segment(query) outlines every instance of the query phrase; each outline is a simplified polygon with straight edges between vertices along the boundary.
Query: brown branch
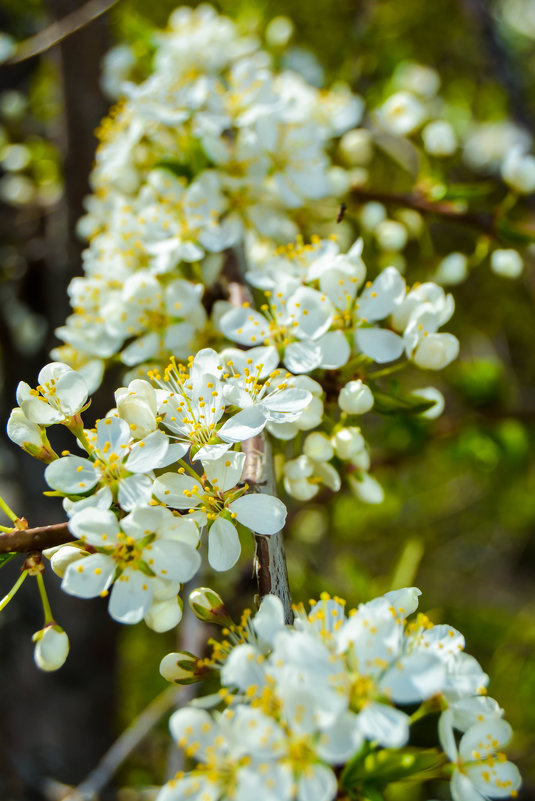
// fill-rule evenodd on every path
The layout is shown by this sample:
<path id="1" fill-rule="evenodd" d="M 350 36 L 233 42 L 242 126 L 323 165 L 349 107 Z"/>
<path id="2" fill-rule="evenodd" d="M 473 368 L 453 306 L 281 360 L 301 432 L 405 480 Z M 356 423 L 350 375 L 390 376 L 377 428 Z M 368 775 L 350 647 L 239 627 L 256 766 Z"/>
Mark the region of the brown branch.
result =
<path id="1" fill-rule="evenodd" d="M 119 0 L 90 0 L 86 4 L 68 14 L 60 20 L 56 21 L 35 35 L 19 43 L 16 54 L 4 63 L 8 64 L 15 64 L 41 54 L 60 43 L 69 36 L 87 25 L 110 9 Z"/>
<path id="2" fill-rule="evenodd" d="M 472 227 L 477 229 L 489 236 L 496 237 L 497 233 L 495 229 L 495 219 L 492 213 L 464 211 L 460 211 L 455 204 L 448 202 L 436 202 L 430 201 L 420 194 L 401 194 L 358 187 L 352 187 L 352 196 L 358 201 L 376 201 L 388 206 L 399 206 L 416 210 L 424 215 L 433 215 L 449 219 L 453 222 Z"/>
<path id="3" fill-rule="evenodd" d="M 255 571 L 260 598 L 269 594 L 277 595 L 283 603 L 286 623 L 292 623 L 293 616 L 286 560 L 282 530 L 271 536 L 254 535 L 256 549 L 255 558 Z M 242 480 L 261 493 L 276 495 L 276 484 L 270 443 L 267 435 L 263 433 L 242 443 L 242 449 L 246 456 Z M 227 261 L 226 274 L 233 279 L 228 285 L 229 301 L 233 306 L 242 306 L 245 302 L 254 305 L 251 293 L 241 281 L 241 270 L 238 260 L 240 254 L 232 254 Z"/>
<path id="4" fill-rule="evenodd" d="M 28 553 L 34 551 L 41 551 L 48 548 L 68 543 L 74 539 L 73 535 L 69 531 L 67 522 L 18 530 L 17 528 L 11 532 L 0 534 L 0 554 L 15 552 L 22 553 Z"/>

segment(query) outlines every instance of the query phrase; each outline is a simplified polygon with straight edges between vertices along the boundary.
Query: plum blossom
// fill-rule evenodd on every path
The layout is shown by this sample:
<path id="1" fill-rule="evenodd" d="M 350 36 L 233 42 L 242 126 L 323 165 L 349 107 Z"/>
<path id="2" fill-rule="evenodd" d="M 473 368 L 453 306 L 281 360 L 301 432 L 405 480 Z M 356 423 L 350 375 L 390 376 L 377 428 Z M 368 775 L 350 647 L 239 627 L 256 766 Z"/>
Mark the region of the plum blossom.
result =
<path id="1" fill-rule="evenodd" d="M 142 507 L 135 510 L 119 521 L 112 511 L 92 508 L 79 511 L 69 520 L 69 530 L 85 545 L 91 546 L 94 552 L 66 566 L 61 588 L 68 593 L 83 598 L 91 598 L 108 594 L 110 587 L 109 614 L 118 622 L 130 624 L 138 622 L 150 611 L 155 595 L 161 594 L 160 581 L 169 582 L 174 598 L 178 590 L 176 582 L 183 583 L 192 578 L 200 567 L 201 557 L 196 549 L 199 539 L 198 534 L 192 537 L 191 529 L 169 511 L 161 507 Z"/>
<path id="2" fill-rule="evenodd" d="M 198 513 L 199 524 L 208 528 L 208 561 L 215 570 L 224 571 L 230 569 L 240 557 L 241 545 L 234 520 L 260 535 L 269 536 L 281 530 L 286 519 L 286 506 L 277 498 L 267 494 L 247 493 L 248 485 L 239 486 L 246 458 L 245 454 L 231 451 L 216 459 L 202 460 L 204 474 L 200 476 L 186 475 L 184 468 L 179 468 L 178 472 L 167 472 L 159 476 L 154 483 L 152 490 L 155 496 L 167 506 L 174 509 Z"/>
<path id="3" fill-rule="evenodd" d="M 88 390 L 86 382 L 77 372 L 67 365 L 60 362 L 53 362 L 42 368 L 38 376 L 38 387 L 34 390 L 25 382 L 19 382 L 16 395 L 18 404 L 26 418 L 35 424 L 47 426 L 56 423 L 64 423 L 70 420 L 82 410 L 88 399 Z"/>
<path id="4" fill-rule="evenodd" d="M 106 417 L 97 423 L 96 436 L 92 436 L 93 444 L 88 439 L 89 458 L 68 455 L 54 461 L 45 469 L 45 479 L 51 488 L 71 497 L 75 500 L 92 492 L 92 503 L 98 503 L 96 488 L 107 489 L 108 507 L 115 500 L 123 510 L 130 511 L 137 506 L 148 502 L 151 497 L 152 480 L 150 476 L 153 469 L 167 465 L 183 455 L 184 449 L 180 449 L 177 455 L 167 436 L 161 431 L 157 430 L 140 440 L 133 440 L 129 426 L 124 420 L 114 417 Z"/>

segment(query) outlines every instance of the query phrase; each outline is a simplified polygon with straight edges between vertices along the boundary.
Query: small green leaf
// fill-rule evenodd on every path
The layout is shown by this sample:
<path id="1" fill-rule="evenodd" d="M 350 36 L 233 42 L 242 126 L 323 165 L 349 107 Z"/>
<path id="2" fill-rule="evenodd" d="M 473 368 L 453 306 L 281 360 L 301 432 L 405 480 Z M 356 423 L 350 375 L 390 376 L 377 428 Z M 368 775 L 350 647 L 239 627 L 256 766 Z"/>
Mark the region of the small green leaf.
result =
<path id="1" fill-rule="evenodd" d="M 519 246 L 527 246 L 535 242 L 535 230 L 531 229 L 514 227 L 507 219 L 501 219 L 496 224 L 496 228 L 498 235 L 512 244 Z"/>
<path id="2" fill-rule="evenodd" d="M 416 394 L 390 394 L 378 391 L 373 387 L 374 403 L 373 410 L 381 414 L 394 414 L 401 413 L 414 415 L 415 414 L 420 414 L 432 408 L 437 403 L 433 400 L 426 399 Z"/>
<path id="3" fill-rule="evenodd" d="M 482 198 L 492 193 L 495 189 L 495 185 L 489 182 L 488 182 L 474 184 L 468 183 L 459 183 L 446 187 L 443 196 L 442 194 L 443 199 L 454 200 L 463 199 Z"/>
<path id="4" fill-rule="evenodd" d="M 383 749 L 368 754 L 362 759 L 349 763 L 341 778 L 344 788 L 350 790 L 366 786 L 373 781 L 374 786 L 383 787 L 391 782 L 418 778 L 425 779 L 441 775 L 446 761 L 444 754 L 435 749 L 420 749 L 409 747 L 402 749 Z"/>
<path id="5" fill-rule="evenodd" d="M 0 554 L 0 568 L 2 567 L 18 555 L 16 552 L 12 552 L 14 553 Z"/>
<path id="6" fill-rule="evenodd" d="M 193 179 L 193 172 L 190 165 L 186 164 L 170 159 L 162 159 L 155 163 L 155 168 L 160 168 L 172 173 L 177 177 L 182 177 L 187 179 L 188 183 Z"/>

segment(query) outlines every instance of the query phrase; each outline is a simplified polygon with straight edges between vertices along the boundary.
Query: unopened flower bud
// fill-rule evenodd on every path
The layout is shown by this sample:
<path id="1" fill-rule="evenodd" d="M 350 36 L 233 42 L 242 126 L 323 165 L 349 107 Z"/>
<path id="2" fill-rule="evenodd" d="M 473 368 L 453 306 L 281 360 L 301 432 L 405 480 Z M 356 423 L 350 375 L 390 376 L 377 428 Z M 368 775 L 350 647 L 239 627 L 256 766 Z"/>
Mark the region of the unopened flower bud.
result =
<path id="1" fill-rule="evenodd" d="M 324 434 L 320 432 L 313 432 L 306 437 L 303 447 L 304 453 L 311 459 L 319 461 L 329 461 L 334 454 L 334 449 L 328 437 Z"/>
<path id="2" fill-rule="evenodd" d="M 457 140 L 454 129 L 448 122 L 437 120 L 428 124 L 422 132 L 422 136 L 425 150 L 431 155 L 438 157 L 446 157 L 452 155 L 457 148 Z"/>
<path id="3" fill-rule="evenodd" d="M 220 626 L 225 627 L 233 624 L 232 618 L 225 606 L 222 597 L 210 588 L 201 587 L 195 589 L 190 593 L 188 601 L 191 608 L 196 617 L 205 622 L 213 623 Z"/>
<path id="4" fill-rule="evenodd" d="M 199 666 L 199 659 L 192 653 L 186 651 L 169 653 L 161 661 L 159 669 L 163 678 L 170 682 L 180 684 L 191 684 L 199 681 L 206 669 Z"/>
<path id="5" fill-rule="evenodd" d="M 348 477 L 350 487 L 353 492 L 359 499 L 365 503 L 373 505 L 382 503 L 384 499 L 384 490 L 377 480 L 372 477 L 367 473 L 364 473 L 359 477 L 353 474 Z"/>
<path id="6" fill-rule="evenodd" d="M 431 386 L 429 387 L 414 389 L 411 394 L 418 398 L 422 398 L 425 400 L 434 401 L 434 405 L 427 410 L 421 413 L 420 416 L 429 419 L 434 419 L 439 417 L 445 409 L 445 400 L 443 394 L 436 388 Z"/>
<path id="7" fill-rule="evenodd" d="M 294 459 L 287 461 L 284 467 L 284 473 L 287 478 L 294 481 L 305 479 L 312 475 L 313 469 L 313 464 L 308 455 L 302 455 Z"/>
<path id="8" fill-rule="evenodd" d="M 142 439 L 157 428 L 156 415 L 156 395 L 154 389 L 147 381 L 140 379 L 133 379 L 127 388 L 119 388 L 115 393 L 118 415 L 129 424 L 135 439 Z"/>
<path id="9" fill-rule="evenodd" d="M 386 209 L 384 205 L 375 201 L 370 201 L 363 206 L 359 215 L 361 224 L 363 228 L 369 231 L 373 231 L 382 221 L 386 219 Z"/>
<path id="10" fill-rule="evenodd" d="M 183 609 L 183 602 L 180 597 L 170 599 L 153 603 L 144 618 L 145 622 L 149 628 L 159 633 L 168 631 L 178 625 L 182 619 Z"/>
<path id="11" fill-rule="evenodd" d="M 267 27 L 265 32 L 266 42 L 272 47 L 285 47 L 293 36 L 294 30 L 294 23 L 289 17 L 280 15 L 271 20 Z"/>
<path id="12" fill-rule="evenodd" d="M 311 400 L 301 413 L 295 422 L 296 426 L 301 430 L 309 430 L 320 424 L 323 418 L 323 403 L 320 397 L 313 396 Z"/>
<path id="13" fill-rule="evenodd" d="M 535 191 L 535 156 L 527 155 L 523 152 L 522 146 L 517 146 L 512 148 L 505 158 L 502 165 L 502 176 L 505 182 L 515 191 L 522 194 L 529 194 Z"/>
<path id="14" fill-rule="evenodd" d="M 373 395 L 369 387 L 362 382 L 362 380 L 358 379 L 347 383 L 339 393 L 338 404 L 343 411 L 350 414 L 363 414 L 369 411 L 373 407 L 374 403 Z"/>
<path id="15" fill-rule="evenodd" d="M 408 231 L 402 223 L 392 220 L 384 220 L 375 228 L 375 234 L 378 245 L 382 250 L 391 251 L 398 251 L 403 249 L 407 243 L 408 237 Z"/>
<path id="16" fill-rule="evenodd" d="M 491 270 L 495 273 L 503 277 L 510 278 L 516 278 L 522 273 L 523 267 L 523 261 L 519 253 L 513 249 L 497 249 L 492 253 L 490 261 Z"/>
<path id="17" fill-rule="evenodd" d="M 336 454 L 340 459 L 347 460 L 351 460 L 365 449 L 365 441 L 358 427 L 348 427 L 340 430 L 333 436 L 331 441 L 334 447 Z"/>
<path id="18" fill-rule="evenodd" d="M 442 369 L 457 357 L 459 350 L 459 342 L 454 335 L 446 333 L 430 333 L 426 337 L 422 337 L 419 342 L 413 357 L 414 362 L 419 368 L 438 370 Z"/>
<path id="19" fill-rule="evenodd" d="M 72 563 L 84 558 L 87 554 L 81 549 L 77 547 L 67 545 L 61 547 L 52 554 L 50 558 L 50 563 L 53 571 L 58 577 L 63 578 L 67 567 Z"/>
<path id="20" fill-rule="evenodd" d="M 47 626 L 33 635 L 33 639 L 35 643 L 34 654 L 34 659 L 38 668 L 44 671 L 54 671 L 60 668 L 66 660 L 69 650 L 69 640 L 67 635 L 61 627 L 54 623 Z"/>
<path id="21" fill-rule="evenodd" d="M 360 128 L 352 130 L 345 133 L 340 140 L 339 149 L 341 156 L 348 165 L 353 166 L 364 166 L 368 164 L 373 157 L 373 146 L 371 134 L 368 130 Z"/>
<path id="22" fill-rule="evenodd" d="M 403 136 L 407 135 L 416 130 L 426 118 L 426 109 L 419 99 L 409 92 L 404 91 L 400 91 L 389 97 L 378 111 L 377 116 L 381 125 L 392 134 Z"/>
<path id="23" fill-rule="evenodd" d="M 290 496 L 302 502 L 306 502 L 312 499 L 319 492 L 319 485 L 309 481 L 305 478 L 293 480 L 285 477 L 283 482 L 285 490 Z"/>
<path id="24" fill-rule="evenodd" d="M 452 252 L 440 261 L 434 277 L 434 280 L 443 285 L 455 285 L 464 281 L 468 273 L 468 260 L 465 254 L 458 252 Z"/>
<path id="25" fill-rule="evenodd" d="M 47 463 L 56 458 L 54 453 L 43 441 L 47 442 L 43 429 L 37 424 L 31 421 L 24 413 L 21 408 L 18 407 L 13 409 L 8 420 L 6 429 L 9 438 L 31 456 Z"/>

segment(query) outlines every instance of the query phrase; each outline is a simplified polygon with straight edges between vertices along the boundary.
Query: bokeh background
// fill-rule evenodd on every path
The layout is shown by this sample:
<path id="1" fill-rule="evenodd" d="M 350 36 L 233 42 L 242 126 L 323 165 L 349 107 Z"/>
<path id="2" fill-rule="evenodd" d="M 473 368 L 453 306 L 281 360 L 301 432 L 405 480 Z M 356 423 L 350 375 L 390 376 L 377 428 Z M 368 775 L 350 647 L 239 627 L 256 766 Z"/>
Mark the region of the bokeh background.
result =
<path id="1" fill-rule="evenodd" d="M 525 775 L 521 799 L 535 799 L 535 432 L 535 270 L 529 259 L 522 278 L 508 283 L 481 267 L 455 292 L 457 311 L 449 328 L 462 342 L 461 358 L 436 378 L 447 400 L 445 413 L 437 421 L 368 415 L 368 435 L 373 447 L 373 471 L 385 488 L 385 502 L 368 507 L 350 495 L 319 495 L 307 508 L 291 507 L 286 543 L 293 598 L 305 601 L 325 589 L 357 604 L 391 588 L 415 584 L 423 590 L 422 607 L 435 622 L 447 621 L 466 634 L 468 652 L 476 656 L 491 677 L 489 692 L 504 706 L 516 735 L 509 753 Z M 175 3 L 170 0 L 119 0 L 103 15 L 41 55 L 0 67 L 0 351 L 1 419 L 7 419 L 20 378 L 32 383 L 55 343 L 54 330 L 69 313 L 65 286 L 80 270 L 81 242 L 75 234 L 96 143 L 94 129 L 111 104 L 101 89 L 101 60 L 109 46 L 127 41 L 142 65 L 151 63 L 151 27 L 164 24 Z M 535 117 L 535 1 L 505 0 L 499 4 L 477 0 L 313 0 L 234 0 L 213 5 L 251 30 L 262 31 L 269 19 L 284 13 L 296 23 L 290 58 L 306 58 L 327 82 L 343 78 L 373 106 L 384 97 L 396 67 L 406 59 L 435 67 L 442 79 L 442 93 L 459 117 L 491 121 L 509 118 L 530 131 Z M 58 674 L 40 675 L 33 663 L 31 634 L 42 625 L 37 589 L 28 583 L 0 617 L 0 797 L 9 801 L 63 798 L 62 784 L 77 784 L 89 773 L 112 742 L 166 686 L 157 671 L 161 656 L 177 647 L 174 634 L 157 635 L 142 625 L 121 628 L 108 619 L 104 602 L 84 602 L 61 595 L 56 577 L 50 577 L 54 609 L 71 638 L 71 656 Z M 0 493 L 34 525 L 61 520 L 61 509 L 42 494 L 44 487 L 41 468 L 3 439 L 0 445 Z M 165 715 L 125 762 L 101 798 L 134 801 L 165 778 L 169 747 Z M 0 0 L 0 28 L 21 42 L 84 5 L 77 0 Z M 238 612 L 253 602 L 252 543 L 244 541 L 244 557 L 231 574 L 205 577 Z M 444 240 L 448 249 L 462 249 L 467 230 L 428 221 L 434 243 Z M 407 276 L 412 282 L 426 275 L 421 246 L 407 252 Z M 109 377 L 93 402 L 96 417 L 111 406 L 115 377 Z M 395 800 L 428 801 L 426 790 L 396 788 Z M 0 595 L 7 591 L 19 572 L 14 561 L 0 573 Z M 358 233 L 356 208 L 349 208 L 346 222 Z M 435 787 L 436 798 L 445 798 L 444 788 Z M 397 176 L 380 176 L 391 185 Z"/>

